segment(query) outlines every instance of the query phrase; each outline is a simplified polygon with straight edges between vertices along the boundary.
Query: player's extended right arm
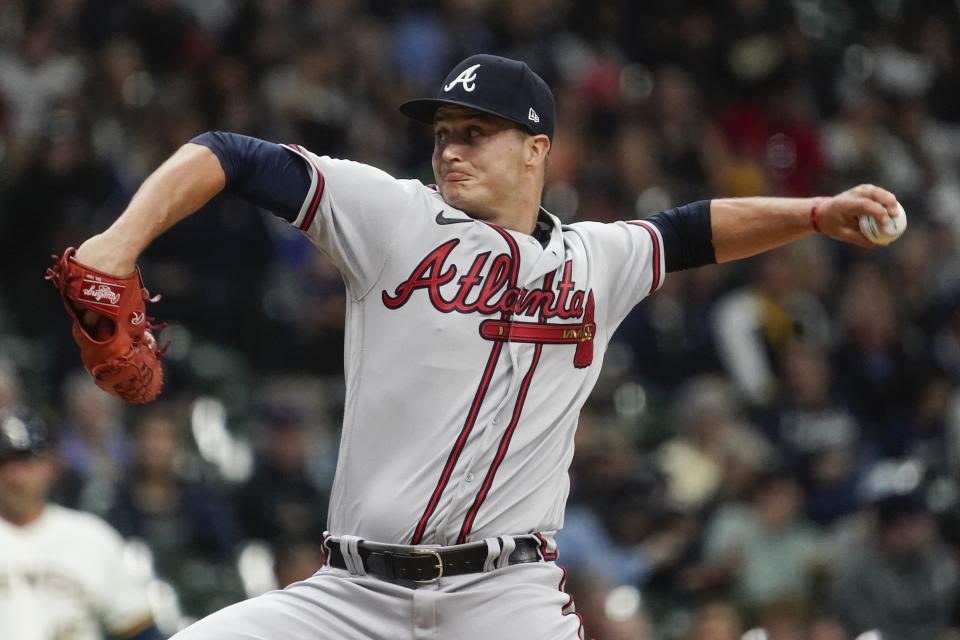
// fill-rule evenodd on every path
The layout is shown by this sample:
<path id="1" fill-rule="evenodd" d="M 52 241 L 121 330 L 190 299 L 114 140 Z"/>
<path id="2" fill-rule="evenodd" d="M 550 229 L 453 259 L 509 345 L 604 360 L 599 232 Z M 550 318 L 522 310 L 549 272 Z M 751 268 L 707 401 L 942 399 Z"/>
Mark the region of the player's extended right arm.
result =
<path id="1" fill-rule="evenodd" d="M 90 238 L 79 247 L 75 257 L 79 262 L 107 273 L 121 275 L 131 273 L 140 254 L 153 240 L 177 223 L 199 209 L 222 190 L 226 189 L 289 220 L 295 218 L 311 185 L 311 179 L 307 169 L 297 156 L 277 144 L 233 133 L 209 132 L 195 138 L 176 152 L 145 180 L 121 216 L 105 231 Z"/>

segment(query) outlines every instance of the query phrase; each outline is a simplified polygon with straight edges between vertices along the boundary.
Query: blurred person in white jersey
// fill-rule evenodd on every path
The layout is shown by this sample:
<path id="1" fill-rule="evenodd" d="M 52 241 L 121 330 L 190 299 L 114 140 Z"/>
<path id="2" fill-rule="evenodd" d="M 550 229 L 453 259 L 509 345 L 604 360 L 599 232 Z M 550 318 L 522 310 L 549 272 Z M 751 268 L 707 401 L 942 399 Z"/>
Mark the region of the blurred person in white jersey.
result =
<path id="1" fill-rule="evenodd" d="M 46 425 L 27 409 L 6 409 L 0 415 L 0 638 L 14 640 L 156 640 L 159 636 L 146 596 L 146 576 L 136 578 L 124 564 L 124 541 L 118 533 L 97 516 L 48 503 L 48 494 L 56 478 L 58 465 L 55 452 L 56 439 Z"/>

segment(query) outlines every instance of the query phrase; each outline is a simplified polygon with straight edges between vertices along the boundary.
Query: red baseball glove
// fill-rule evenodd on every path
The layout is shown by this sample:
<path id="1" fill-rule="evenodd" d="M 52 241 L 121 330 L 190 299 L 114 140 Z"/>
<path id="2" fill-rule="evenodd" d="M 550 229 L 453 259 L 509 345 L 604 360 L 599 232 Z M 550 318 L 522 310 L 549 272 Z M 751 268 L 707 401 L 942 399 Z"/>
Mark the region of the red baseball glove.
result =
<path id="1" fill-rule="evenodd" d="M 139 269 L 127 277 L 116 277 L 83 265 L 74 259 L 75 248 L 66 249 L 62 257 L 52 256 L 55 262 L 45 275 L 59 290 L 66 309 L 73 322 L 72 334 L 80 348 L 82 363 L 100 388 L 131 403 L 148 403 L 156 398 L 164 385 L 161 358 L 168 345 L 160 350 L 151 330 L 160 330 L 164 325 L 152 323 L 153 318 L 145 316 L 145 302 L 156 302 L 160 296 L 151 297 L 142 283 Z M 86 310 L 97 313 L 95 325 L 85 324 L 83 318 Z"/>

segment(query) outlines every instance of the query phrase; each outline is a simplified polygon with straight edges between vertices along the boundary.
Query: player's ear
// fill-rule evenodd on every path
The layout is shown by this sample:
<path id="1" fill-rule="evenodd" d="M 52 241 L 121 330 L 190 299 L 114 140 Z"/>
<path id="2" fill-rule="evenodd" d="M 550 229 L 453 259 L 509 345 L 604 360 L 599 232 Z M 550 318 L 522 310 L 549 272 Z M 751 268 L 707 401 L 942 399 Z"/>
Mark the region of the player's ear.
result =
<path id="1" fill-rule="evenodd" d="M 546 158 L 549 153 L 551 144 L 550 139 L 543 134 L 529 136 L 526 140 L 525 149 L 526 147 L 526 162 L 531 165 L 541 164 L 545 162 Z"/>

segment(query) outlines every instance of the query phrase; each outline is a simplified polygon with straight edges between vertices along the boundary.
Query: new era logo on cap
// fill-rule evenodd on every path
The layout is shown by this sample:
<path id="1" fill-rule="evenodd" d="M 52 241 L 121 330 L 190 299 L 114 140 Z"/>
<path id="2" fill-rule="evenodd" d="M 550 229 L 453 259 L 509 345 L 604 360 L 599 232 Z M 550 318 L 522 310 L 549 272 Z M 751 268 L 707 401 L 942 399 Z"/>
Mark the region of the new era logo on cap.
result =
<path id="1" fill-rule="evenodd" d="M 439 88 L 435 97 L 408 101 L 400 106 L 401 113 L 421 122 L 432 124 L 436 110 L 442 105 L 459 106 L 500 117 L 515 123 L 535 135 L 544 134 L 552 139 L 554 130 L 555 104 L 552 92 L 546 83 L 524 62 L 487 54 L 478 54 L 465 59 L 452 69 Z"/>

